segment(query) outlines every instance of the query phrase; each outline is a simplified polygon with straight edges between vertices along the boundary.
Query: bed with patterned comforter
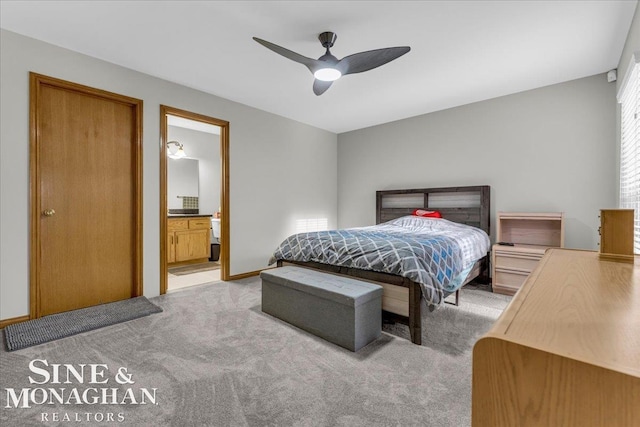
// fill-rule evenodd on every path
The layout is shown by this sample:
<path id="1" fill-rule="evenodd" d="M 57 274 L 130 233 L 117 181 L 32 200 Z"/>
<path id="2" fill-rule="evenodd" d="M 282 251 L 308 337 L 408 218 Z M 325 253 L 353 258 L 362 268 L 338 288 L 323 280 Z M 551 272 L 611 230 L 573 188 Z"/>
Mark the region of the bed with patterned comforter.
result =
<path id="1" fill-rule="evenodd" d="M 453 292 L 464 283 L 466 277 L 476 261 L 485 256 L 490 248 L 490 240 L 486 233 L 478 228 L 438 218 L 427 218 L 415 216 L 405 216 L 391 221 L 373 226 L 296 234 L 285 239 L 275 251 L 268 264 L 272 264 L 279 260 L 305 262 L 312 262 L 399 275 L 420 284 L 424 299 L 431 309 L 442 303 L 446 294 Z"/>

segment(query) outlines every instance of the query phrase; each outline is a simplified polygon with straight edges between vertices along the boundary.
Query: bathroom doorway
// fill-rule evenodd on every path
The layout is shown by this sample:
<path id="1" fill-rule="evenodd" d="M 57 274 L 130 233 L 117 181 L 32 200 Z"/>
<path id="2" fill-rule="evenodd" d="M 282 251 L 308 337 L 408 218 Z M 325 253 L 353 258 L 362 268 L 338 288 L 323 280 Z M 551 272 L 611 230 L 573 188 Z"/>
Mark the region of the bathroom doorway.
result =
<path id="1" fill-rule="evenodd" d="M 229 279 L 229 229 L 228 202 L 229 198 L 228 171 L 229 123 L 219 119 L 161 105 L 160 212 L 160 293 L 198 284 Z"/>

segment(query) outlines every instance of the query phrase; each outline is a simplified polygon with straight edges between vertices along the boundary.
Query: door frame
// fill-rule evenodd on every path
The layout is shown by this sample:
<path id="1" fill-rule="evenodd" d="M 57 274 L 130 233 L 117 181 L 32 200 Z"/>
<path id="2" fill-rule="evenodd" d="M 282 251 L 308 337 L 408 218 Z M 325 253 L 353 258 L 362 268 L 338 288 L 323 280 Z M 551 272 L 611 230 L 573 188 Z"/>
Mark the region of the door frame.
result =
<path id="1" fill-rule="evenodd" d="M 40 318 L 41 307 L 40 296 L 40 221 L 41 217 L 40 206 L 40 160 L 39 156 L 40 140 L 38 113 L 42 86 L 50 86 L 128 105 L 134 110 L 135 120 L 135 130 L 132 136 L 133 144 L 133 159 L 135 196 L 134 201 L 134 271 L 132 297 L 142 296 L 143 292 L 143 223 L 142 210 L 143 206 L 142 189 L 142 121 L 143 101 L 138 99 L 75 83 L 39 74 L 30 71 L 29 75 L 30 83 L 29 107 L 30 149 L 29 171 L 30 181 L 30 277 L 29 284 L 30 304 L 29 319 Z"/>
<path id="2" fill-rule="evenodd" d="M 217 126 L 221 128 L 219 141 L 221 162 L 221 198 L 220 202 L 221 212 L 220 249 L 221 281 L 229 280 L 230 252 L 230 242 L 229 193 L 229 122 L 220 119 L 160 104 L 160 241 L 160 294 L 167 293 L 168 271 L 167 252 L 168 230 L 167 171 L 168 114 L 170 115 Z"/>

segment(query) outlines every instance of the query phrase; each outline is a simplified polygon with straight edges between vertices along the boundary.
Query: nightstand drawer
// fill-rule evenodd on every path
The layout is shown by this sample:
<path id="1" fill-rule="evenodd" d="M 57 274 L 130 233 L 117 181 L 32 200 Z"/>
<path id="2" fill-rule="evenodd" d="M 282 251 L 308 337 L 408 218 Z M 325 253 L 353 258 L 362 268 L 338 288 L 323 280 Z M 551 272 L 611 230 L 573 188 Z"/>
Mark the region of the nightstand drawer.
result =
<path id="1" fill-rule="evenodd" d="M 495 265 L 496 269 L 512 269 L 523 270 L 529 272 L 533 271 L 542 257 L 541 255 L 533 254 L 497 252 L 495 254 Z"/>
<path id="2" fill-rule="evenodd" d="M 496 267 L 492 286 L 494 292 L 503 294 L 514 295 L 525 281 L 529 275 L 529 272 L 518 270 L 501 269 Z"/>

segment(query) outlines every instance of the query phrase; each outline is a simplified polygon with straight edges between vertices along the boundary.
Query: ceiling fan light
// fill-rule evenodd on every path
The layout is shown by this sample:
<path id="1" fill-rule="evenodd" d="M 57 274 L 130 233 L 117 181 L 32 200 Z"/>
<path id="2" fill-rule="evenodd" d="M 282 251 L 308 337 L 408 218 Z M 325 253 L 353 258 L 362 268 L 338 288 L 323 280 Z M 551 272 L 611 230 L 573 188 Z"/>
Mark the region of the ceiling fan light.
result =
<path id="1" fill-rule="evenodd" d="M 323 81 L 334 81 L 340 78 L 342 75 L 340 71 L 334 68 L 323 68 L 315 71 L 314 76 L 316 79 Z"/>

